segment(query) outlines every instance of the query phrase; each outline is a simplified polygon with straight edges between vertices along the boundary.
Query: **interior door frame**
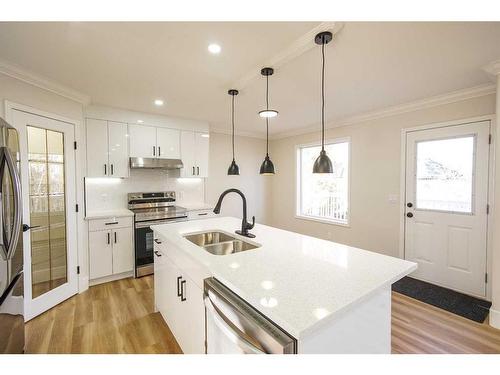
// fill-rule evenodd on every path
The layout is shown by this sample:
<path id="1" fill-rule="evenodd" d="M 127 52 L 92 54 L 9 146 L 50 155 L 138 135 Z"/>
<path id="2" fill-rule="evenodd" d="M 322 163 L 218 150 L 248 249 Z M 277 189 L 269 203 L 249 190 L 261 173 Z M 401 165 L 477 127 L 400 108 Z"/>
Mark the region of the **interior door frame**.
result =
<path id="1" fill-rule="evenodd" d="M 489 149 L 488 192 L 487 198 L 489 207 L 489 214 L 487 216 L 487 234 L 486 265 L 486 271 L 488 275 L 488 279 L 486 283 L 486 299 L 491 301 L 492 246 L 493 242 L 492 217 L 491 213 L 494 212 L 494 188 L 495 166 L 495 141 L 494 143 L 496 128 L 496 116 L 493 114 L 444 122 L 432 123 L 414 127 L 404 128 L 401 131 L 401 140 L 400 195 L 400 208 L 399 255 L 400 259 L 405 259 L 405 250 L 406 194 L 406 168 L 407 162 L 406 158 L 407 150 L 407 135 L 409 132 L 464 125 L 471 123 L 489 121 L 490 123 L 490 132 L 492 139 Z"/>
<path id="2" fill-rule="evenodd" d="M 88 265 L 88 255 L 85 250 L 87 246 L 86 229 L 86 223 L 84 219 L 84 188 L 83 183 L 85 175 L 85 139 L 84 135 L 85 130 L 82 126 L 82 120 L 63 116 L 55 113 L 49 112 L 27 105 L 7 100 L 4 99 L 5 119 L 8 123 L 12 123 L 13 117 L 13 111 L 17 110 L 59 121 L 73 124 L 75 140 L 77 143 L 77 149 L 75 153 L 75 165 L 76 169 L 75 174 L 76 202 L 79 206 L 79 211 L 75 214 L 77 215 L 76 224 L 76 233 L 77 239 L 76 243 L 77 259 L 77 264 L 80 269 L 80 274 L 77 275 L 78 285 L 78 293 L 81 293 L 89 288 Z"/>

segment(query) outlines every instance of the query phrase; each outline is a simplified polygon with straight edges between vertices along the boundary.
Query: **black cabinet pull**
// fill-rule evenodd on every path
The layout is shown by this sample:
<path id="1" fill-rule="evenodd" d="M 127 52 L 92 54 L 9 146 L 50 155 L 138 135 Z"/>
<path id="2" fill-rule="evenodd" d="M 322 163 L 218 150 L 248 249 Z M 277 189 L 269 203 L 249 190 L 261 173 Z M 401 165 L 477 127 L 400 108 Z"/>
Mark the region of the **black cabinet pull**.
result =
<path id="1" fill-rule="evenodd" d="M 185 290 L 186 280 L 182 280 L 181 283 L 181 301 L 186 301 L 187 299 L 184 294 L 185 292 Z"/>
<path id="2" fill-rule="evenodd" d="M 159 241 L 159 239 L 154 239 L 154 242 L 158 244 L 161 244 L 163 242 Z"/>
<path id="3" fill-rule="evenodd" d="M 197 167 L 197 175 L 199 175 L 199 167 Z"/>
<path id="4" fill-rule="evenodd" d="M 107 244 L 110 244 L 110 234 L 108 231 L 107 236 Z"/>
<path id="5" fill-rule="evenodd" d="M 155 156 L 155 146 L 153 146 L 153 156 Z"/>
<path id="6" fill-rule="evenodd" d="M 114 173 L 114 165 L 112 164 L 110 165 L 111 169 L 111 175 L 115 174 Z"/>
<path id="7" fill-rule="evenodd" d="M 158 252 L 159 251 L 154 251 L 154 252 L 157 257 L 161 257 L 163 255 Z"/>
<path id="8" fill-rule="evenodd" d="M 114 243 L 117 243 L 117 234 L 115 230 L 114 235 Z"/>
<path id="9" fill-rule="evenodd" d="M 107 175 L 107 166 L 108 165 L 104 164 L 104 174 Z"/>
<path id="10" fill-rule="evenodd" d="M 180 281 L 182 278 L 182 276 L 178 276 L 177 279 L 177 296 L 180 297 L 181 297 L 182 293 L 180 287 Z"/>
<path id="11" fill-rule="evenodd" d="M 193 169 L 192 175 L 195 175 L 195 168 L 194 166 L 192 167 Z"/>
<path id="12" fill-rule="evenodd" d="M 161 156 L 161 148 L 162 147 L 158 146 L 158 156 Z"/>
<path id="13" fill-rule="evenodd" d="M 114 225 L 119 223 L 116 221 L 114 222 L 110 222 L 104 224 L 106 225 Z"/>

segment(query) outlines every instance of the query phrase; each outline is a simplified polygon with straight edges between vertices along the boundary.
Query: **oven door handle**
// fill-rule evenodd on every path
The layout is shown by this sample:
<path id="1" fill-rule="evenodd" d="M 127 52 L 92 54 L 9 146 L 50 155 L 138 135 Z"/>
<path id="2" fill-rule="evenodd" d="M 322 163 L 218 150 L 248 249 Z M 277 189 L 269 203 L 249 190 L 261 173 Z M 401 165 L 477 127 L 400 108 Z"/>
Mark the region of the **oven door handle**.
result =
<path id="1" fill-rule="evenodd" d="M 235 344 L 242 349 L 247 353 L 254 354 L 266 354 L 266 352 L 256 346 L 243 337 L 242 332 L 231 327 L 229 323 L 229 319 L 224 316 L 213 304 L 209 297 L 205 295 L 204 302 L 206 309 L 211 315 L 218 329 L 219 329 Z"/>
<path id="2" fill-rule="evenodd" d="M 183 217 L 183 218 L 170 219 L 166 220 L 158 220 L 142 222 L 135 222 L 135 227 L 136 229 L 141 228 L 147 228 L 151 226 L 152 225 L 157 225 L 173 223 L 178 222 L 187 221 L 187 217 Z"/>

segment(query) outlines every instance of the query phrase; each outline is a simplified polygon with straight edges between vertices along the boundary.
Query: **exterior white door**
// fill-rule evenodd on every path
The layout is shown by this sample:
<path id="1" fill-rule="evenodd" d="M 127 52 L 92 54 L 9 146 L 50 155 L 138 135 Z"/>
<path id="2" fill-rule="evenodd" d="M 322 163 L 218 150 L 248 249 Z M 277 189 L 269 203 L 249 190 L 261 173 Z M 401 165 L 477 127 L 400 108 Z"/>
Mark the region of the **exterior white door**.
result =
<path id="1" fill-rule="evenodd" d="M 77 293 L 78 289 L 77 270 L 77 232 L 75 206 L 76 208 L 75 152 L 74 148 L 75 130 L 72 124 L 20 111 L 12 110 L 12 125 L 16 127 L 20 135 L 21 175 L 23 206 L 23 223 L 28 226 L 23 234 L 24 254 L 25 319 L 29 320 Z"/>
<path id="2" fill-rule="evenodd" d="M 406 138 L 406 208 L 405 231 L 405 258 L 418 263 L 418 268 L 411 276 L 469 294 L 484 297 L 486 293 L 487 218 L 490 121 L 472 123 L 408 132 Z"/>

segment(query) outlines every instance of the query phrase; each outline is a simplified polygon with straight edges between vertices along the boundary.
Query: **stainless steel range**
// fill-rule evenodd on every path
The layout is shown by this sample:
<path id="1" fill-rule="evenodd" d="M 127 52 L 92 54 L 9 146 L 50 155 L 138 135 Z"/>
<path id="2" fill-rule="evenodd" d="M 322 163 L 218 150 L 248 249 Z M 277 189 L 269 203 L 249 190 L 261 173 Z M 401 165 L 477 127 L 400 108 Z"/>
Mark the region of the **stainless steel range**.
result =
<path id="1" fill-rule="evenodd" d="M 187 220 L 187 212 L 185 208 L 175 206 L 176 198 L 175 192 L 171 191 L 166 192 L 128 193 L 128 208 L 134 212 L 135 240 L 135 276 L 139 277 L 151 274 L 153 273 L 153 247 L 153 232 L 150 228 L 151 225 L 163 224 Z"/>

